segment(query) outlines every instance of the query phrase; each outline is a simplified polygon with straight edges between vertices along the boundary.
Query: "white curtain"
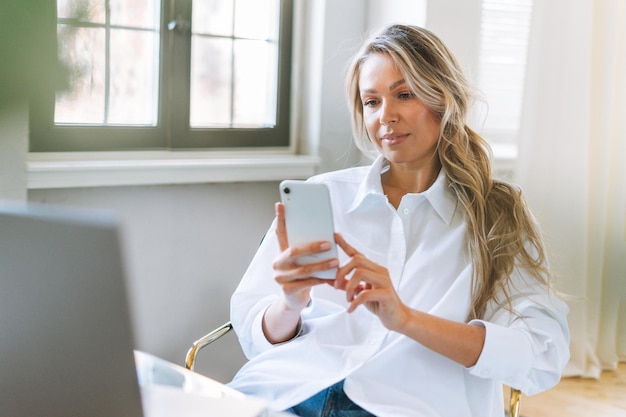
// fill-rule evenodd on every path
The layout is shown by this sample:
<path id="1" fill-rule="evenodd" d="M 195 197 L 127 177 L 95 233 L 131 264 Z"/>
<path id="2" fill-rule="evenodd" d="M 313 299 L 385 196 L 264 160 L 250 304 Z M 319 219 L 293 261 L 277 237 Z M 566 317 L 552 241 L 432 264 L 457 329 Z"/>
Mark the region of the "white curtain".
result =
<path id="1" fill-rule="evenodd" d="M 522 186 L 531 207 L 542 226 L 547 243 L 551 264 L 557 275 L 558 288 L 569 295 L 571 342 L 571 360 L 565 373 L 569 376 L 598 377 L 602 369 L 613 369 L 619 361 L 626 361 L 626 0 L 535 0 L 529 52 L 516 181 Z"/>

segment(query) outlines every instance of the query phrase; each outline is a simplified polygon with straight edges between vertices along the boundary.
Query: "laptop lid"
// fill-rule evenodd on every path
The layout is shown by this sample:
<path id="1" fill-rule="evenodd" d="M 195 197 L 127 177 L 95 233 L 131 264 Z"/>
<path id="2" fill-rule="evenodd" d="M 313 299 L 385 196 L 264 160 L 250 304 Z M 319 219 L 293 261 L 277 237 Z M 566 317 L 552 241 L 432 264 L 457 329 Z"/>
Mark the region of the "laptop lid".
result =
<path id="1" fill-rule="evenodd" d="M 120 239 L 115 218 L 111 215 L 80 210 L 0 202 L 0 416 L 48 417 L 97 416 L 142 417 L 141 401 L 133 356 L 133 344 Z"/>

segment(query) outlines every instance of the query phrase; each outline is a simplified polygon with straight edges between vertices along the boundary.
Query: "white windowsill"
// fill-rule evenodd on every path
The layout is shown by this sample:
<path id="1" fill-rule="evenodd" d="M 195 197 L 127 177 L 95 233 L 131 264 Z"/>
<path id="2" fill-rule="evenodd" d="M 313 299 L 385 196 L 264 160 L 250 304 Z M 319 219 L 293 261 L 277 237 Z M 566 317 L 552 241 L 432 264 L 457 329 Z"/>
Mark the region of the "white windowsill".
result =
<path id="1" fill-rule="evenodd" d="M 186 152 L 158 151 L 139 152 L 50 153 L 29 153 L 27 161 L 28 189 L 70 188 L 83 187 L 177 184 L 277 181 L 284 179 L 305 179 L 317 173 L 320 161 L 318 156 L 296 155 L 271 151 L 264 153 L 244 154 L 194 151 Z M 505 144 L 492 146 L 494 154 L 494 169 L 498 172 L 512 171 L 517 157 L 517 146 Z"/>
<path id="2" fill-rule="evenodd" d="M 284 179 L 303 179 L 315 174 L 319 165 L 319 157 L 313 156 L 269 153 L 244 155 L 232 153 L 196 152 L 147 151 L 143 152 L 48 153 L 29 153 L 27 161 L 28 189 L 66 188 L 110 186 L 181 184 L 268 181 L 276 181 Z"/>

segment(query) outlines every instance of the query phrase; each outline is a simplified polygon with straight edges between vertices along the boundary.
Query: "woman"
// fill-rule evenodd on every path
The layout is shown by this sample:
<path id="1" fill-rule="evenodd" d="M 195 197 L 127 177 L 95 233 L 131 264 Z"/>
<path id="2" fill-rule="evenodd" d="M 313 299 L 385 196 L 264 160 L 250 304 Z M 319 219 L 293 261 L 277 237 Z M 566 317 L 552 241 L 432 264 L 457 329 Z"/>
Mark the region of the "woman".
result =
<path id="1" fill-rule="evenodd" d="M 231 317 L 248 361 L 230 385 L 250 395 L 262 397 L 274 408 L 287 410 L 302 416 L 504 416 L 502 384 L 507 384 L 532 395 L 556 384 L 569 357 L 565 304 L 553 295 L 540 233 L 517 188 L 492 178 L 488 144 L 465 124 L 471 93 L 458 64 L 444 44 L 432 32 L 413 26 L 391 25 L 366 42 L 354 58 L 347 77 L 347 90 L 358 147 L 366 153 L 375 152 L 374 164 L 320 175 L 309 180 L 326 184 L 331 194 L 340 258 L 310 266 L 298 266 L 297 257 L 328 250 L 329 242 L 318 242 L 298 247 L 289 247 L 282 204 L 276 204 L 276 219 L 232 299 Z M 312 278 L 312 272 L 338 267 L 335 281 Z"/>

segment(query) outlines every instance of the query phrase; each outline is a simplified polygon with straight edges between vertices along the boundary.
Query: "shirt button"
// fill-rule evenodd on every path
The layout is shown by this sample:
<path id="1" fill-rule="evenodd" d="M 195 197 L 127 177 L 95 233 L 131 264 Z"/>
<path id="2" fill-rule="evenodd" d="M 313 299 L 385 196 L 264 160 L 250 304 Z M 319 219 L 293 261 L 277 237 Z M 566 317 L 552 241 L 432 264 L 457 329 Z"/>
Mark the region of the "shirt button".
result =
<path id="1" fill-rule="evenodd" d="M 404 208 L 406 209 L 403 209 L 403 213 L 406 215 L 410 214 L 409 213 L 409 209 L 408 208 Z"/>

